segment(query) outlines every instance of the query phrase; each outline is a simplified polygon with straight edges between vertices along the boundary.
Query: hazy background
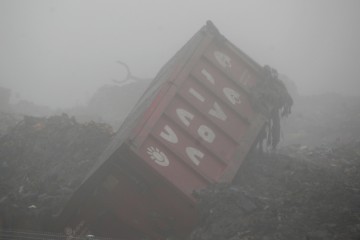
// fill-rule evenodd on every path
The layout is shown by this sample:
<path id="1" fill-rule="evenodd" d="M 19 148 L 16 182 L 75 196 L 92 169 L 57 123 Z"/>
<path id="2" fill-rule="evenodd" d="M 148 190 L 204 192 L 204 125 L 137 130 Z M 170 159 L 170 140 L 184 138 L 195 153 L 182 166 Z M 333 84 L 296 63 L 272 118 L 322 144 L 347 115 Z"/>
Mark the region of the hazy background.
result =
<path id="1" fill-rule="evenodd" d="M 154 77 L 160 68 L 209 19 L 213 21 L 223 35 L 262 65 L 268 64 L 295 81 L 301 94 L 310 94 L 328 92 L 338 92 L 344 94 L 359 95 L 360 85 L 360 0 L 354 0 L 221 0 L 131 0 L 125 1 L 95 0 L 31 0 L 0 0 L 0 86 L 10 88 L 22 98 L 54 107 L 68 107 L 85 103 L 100 86 L 124 77 L 124 69 L 115 62 L 121 60 L 129 64 L 134 74 L 143 77 Z"/>

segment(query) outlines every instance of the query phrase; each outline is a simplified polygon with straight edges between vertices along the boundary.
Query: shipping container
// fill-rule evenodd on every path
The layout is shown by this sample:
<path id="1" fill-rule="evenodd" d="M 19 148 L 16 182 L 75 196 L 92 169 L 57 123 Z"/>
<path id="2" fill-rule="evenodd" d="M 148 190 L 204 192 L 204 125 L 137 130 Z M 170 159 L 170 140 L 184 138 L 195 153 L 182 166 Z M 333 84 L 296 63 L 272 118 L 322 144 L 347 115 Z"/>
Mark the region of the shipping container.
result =
<path id="1" fill-rule="evenodd" d="M 188 233 L 197 222 L 196 199 L 193 193 L 214 183 L 231 182 L 266 122 L 271 103 L 260 103 L 255 99 L 254 89 L 264 81 L 263 68 L 221 35 L 212 23 L 208 21 L 160 71 L 120 128 L 110 145 L 100 157 L 99 162 L 70 200 L 57 219 L 57 227 L 69 235 L 82 235 L 86 234 L 105 235 L 127 239 L 162 239 L 172 235 L 181 236 Z"/>

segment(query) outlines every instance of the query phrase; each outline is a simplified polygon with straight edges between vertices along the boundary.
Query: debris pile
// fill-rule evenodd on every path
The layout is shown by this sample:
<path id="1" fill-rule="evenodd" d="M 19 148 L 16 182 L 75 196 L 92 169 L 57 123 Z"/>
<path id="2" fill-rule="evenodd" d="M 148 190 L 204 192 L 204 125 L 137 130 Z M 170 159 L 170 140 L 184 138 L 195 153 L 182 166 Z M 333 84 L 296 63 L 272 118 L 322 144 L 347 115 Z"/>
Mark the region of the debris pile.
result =
<path id="1" fill-rule="evenodd" d="M 37 230 L 43 228 L 49 221 L 52 215 L 56 214 L 63 206 L 72 193 L 80 184 L 90 170 L 100 154 L 109 142 L 113 134 L 111 126 L 90 122 L 86 124 L 80 124 L 73 118 L 64 114 L 47 118 L 31 117 L 27 116 L 8 132 L 0 137 L 0 228 L 23 228 Z"/>
<path id="2" fill-rule="evenodd" d="M 194 240 L 247 240 L 258 239 L 262 240 L 279 239 L 319 240 L 332 239 L 360 239 L 360 141 L 354 141 L 343 145 L 337 144 L 330 147 L 319 147 L 311 149 L 299 146 L 293 146 L 281 149 L 278 153 L 266 155 L 257 153 L 253 153 L 245 162 L 232 185 L 217 185 L 198 193 L 202 218 L 200 225 L 194 230 L 189 239 Z"/>

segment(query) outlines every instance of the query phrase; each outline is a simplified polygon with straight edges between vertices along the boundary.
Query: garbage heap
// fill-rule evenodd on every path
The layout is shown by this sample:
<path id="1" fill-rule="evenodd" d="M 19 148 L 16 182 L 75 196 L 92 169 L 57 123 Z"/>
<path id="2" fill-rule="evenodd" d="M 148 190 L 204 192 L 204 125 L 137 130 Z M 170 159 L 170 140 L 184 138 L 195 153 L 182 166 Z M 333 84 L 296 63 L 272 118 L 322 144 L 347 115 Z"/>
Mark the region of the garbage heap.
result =
<path id="1" fill-rule="evenodd" d="M 200 203 L 199 208 L 202 218 L 199 224 L 188 239 L 193 240 L 289 240 L 327 240 L 360 239 L 360 140 L 342 144 L 338 143 L 310 149 L 304 146 L 291 146 L 281 149 L 277 153 L 267 154 L 252 153 L 246 161 L 232 184 L 225 184 L 215 185 L 197 193 Z"/>
<path id="2" fill-rule="evenodd" d="M 100 154 L 108 144 L 113 134 L 112 128 L 108 125 L 91 122 L 84 124 L 80 124 L 73 118 L 65 114 L 46 118 L 42 118 L 26 116 L 19 123 L 4 134 L 0 136 L 0 229 L 25 229 L 38 230 L 47 229 L 46 225 L 50 223 L 53 215 L 57 214 L 62 208 L 70 196 L 86 176 Z"/>

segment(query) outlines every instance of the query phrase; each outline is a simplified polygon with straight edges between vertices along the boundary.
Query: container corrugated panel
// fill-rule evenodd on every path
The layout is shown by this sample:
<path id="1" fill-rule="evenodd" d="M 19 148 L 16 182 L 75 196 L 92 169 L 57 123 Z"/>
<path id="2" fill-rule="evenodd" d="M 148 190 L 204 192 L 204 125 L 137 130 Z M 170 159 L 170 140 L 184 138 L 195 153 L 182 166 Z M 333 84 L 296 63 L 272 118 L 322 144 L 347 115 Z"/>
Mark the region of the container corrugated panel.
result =
<path id="1" fill-rule="evenodd" d="M 157 239 L 171 234 L 180 235 L 188 232 L 197 221 L 195 208 L 196 202 L 193 193 L 214 183 L 231 182 L 267 119 L 254 105 L 251 90 L 263 80 L 260 66 L 237 48 L 218 32 L 211 22 L 207 23 L 163 68 L 128 117 L 118 132 L 112 143 L 100 158 L 99 163 L 71 199 L 58 219 L 58 226 L 76 234 L 90 232 L 102 235 L 108 233 L 113 236 L 123 236 L 139 238 L 138 233 Z"/>

